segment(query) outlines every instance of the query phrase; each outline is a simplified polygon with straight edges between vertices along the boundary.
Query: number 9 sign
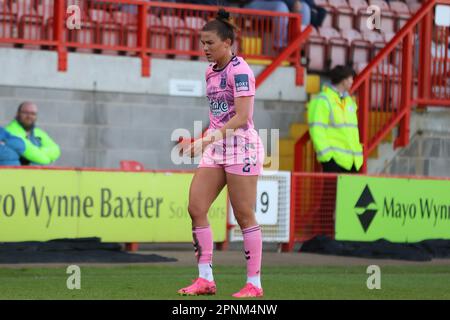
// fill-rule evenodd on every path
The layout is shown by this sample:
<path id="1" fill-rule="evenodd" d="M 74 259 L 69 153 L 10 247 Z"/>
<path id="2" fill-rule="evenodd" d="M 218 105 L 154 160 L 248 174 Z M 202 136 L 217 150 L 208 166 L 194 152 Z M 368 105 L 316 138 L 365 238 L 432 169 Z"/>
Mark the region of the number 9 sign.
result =
<path id="1" fill-rule="evenodd" d="M 257 191 L 256 206 L 255 210 L 257 223 L 261 225 L 276 225 L 278 216 L 278 181 L 274 181 L 258 180 Z M 237 223 L 234 217 L 233 210 L 229 203 L 230 213 L 230 223 L 235 225 Z"/>

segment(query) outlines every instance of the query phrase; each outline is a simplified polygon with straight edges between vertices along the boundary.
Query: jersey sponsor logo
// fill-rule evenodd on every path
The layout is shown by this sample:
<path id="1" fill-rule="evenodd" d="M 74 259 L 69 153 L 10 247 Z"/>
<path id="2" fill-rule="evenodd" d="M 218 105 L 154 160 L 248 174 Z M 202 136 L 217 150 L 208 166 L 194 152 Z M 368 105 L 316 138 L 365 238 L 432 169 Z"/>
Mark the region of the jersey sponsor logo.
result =
<path id="1" fill-rule="evenodd" d="M 248 74 L 238 74 L 234 76 L 234 77 L 236 92 L 246 91 L 250 91 L 249 83 L 249 79 Z"/>
<path id="2" fill-rule="evenodd" d="M 228 112 L 229 111 L 229 107 L 226 101 L 219 101 L 208 98 L 209 102 L 210 111 L 212 114 L 212 115 L 216 117 Z"/>

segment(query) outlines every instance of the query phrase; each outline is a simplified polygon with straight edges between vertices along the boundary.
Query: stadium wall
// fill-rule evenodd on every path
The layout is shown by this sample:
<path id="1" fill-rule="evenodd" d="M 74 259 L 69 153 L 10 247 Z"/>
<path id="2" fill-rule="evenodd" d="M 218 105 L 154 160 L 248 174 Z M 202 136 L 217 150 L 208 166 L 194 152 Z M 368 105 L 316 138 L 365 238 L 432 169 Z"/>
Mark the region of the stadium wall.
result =
<path id="1" fill-rule="evenodd" d="M 201 88 L 200 97 L 205 95 L 205 84 L 204 77 L 208 62 L 204 61 L 199 61 L 164 59 L 151 59 L 151 76 L 146 78 L 141 76 L 141 59 L 132 57 L 100 55 L 77 53 L 68 53 L 68 70 L 64 72 L 57 72 L 57 55 L 54 51 L 27 50 L 0 48 L 0 73 L 9 76 L 0 78 L 0 85 L 60 89 L 131 93 L 143 94 L 170 95 L 170 80 L 186 80 L 197 81 Z M 306 101 L 306 95 L 304 86 L 295 86 L 295 69 L 291 67 L 279 67 L 258 89 L 258 99 L 280 101 Z M 266 67 L 259 65 L 250 65 L 256 76 Z"/>
<path id="2" fill-rule="evenodd" d="M 38 125 L 49 132 L 62 147 L 62 156 L 54 165 L 65 166 L 115 168 L 124 159 L 140 161 L 147 169 L 193 169 L 195 165 L 174 165 L 169 157 L 174 144 L 170 135 L 176 128 L 185 128 L 194 134 L 194 121 L 202 121 L 204 126 L 208 125 L 208 112 L 205 94 L 204 78 L 207 62 L 181 60 L 151 59 L 151 78 L 141 78 L 141 59 L 131 57 L 68 53 L 68 72 L 57 72 L 57 54 L 51 51 L 23 50 L 1 47 L 0 52 L 0 100 L 0 125 L 4 125 L 13 119 L 18 105 L 25 100 L 32 100 L 39 105 Z M 295 87 L 295 69 L 286 67 L 281 67 L 258 88 L 254 119 L 257 129 L 280 129 L 280 136 L 288 135 L 290 123 L 302 121 L 305 96 L 304 87 Z M 196 96 L 171 96 L 170 79 L 194 81 L 200 84 L 201 92 Z M 251 66 L 256 75 L 264 66 Z"/>

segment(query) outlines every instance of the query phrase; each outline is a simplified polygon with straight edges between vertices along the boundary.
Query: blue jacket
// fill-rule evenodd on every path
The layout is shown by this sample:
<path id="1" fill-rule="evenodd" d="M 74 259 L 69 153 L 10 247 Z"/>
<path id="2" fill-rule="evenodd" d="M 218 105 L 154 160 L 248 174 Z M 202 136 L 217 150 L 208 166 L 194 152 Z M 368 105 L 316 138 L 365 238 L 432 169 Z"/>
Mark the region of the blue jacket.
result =
<path id="1" fill-rule="evenodd" d="M 9 166 L 17 165 L 21 165 L 20 161 L 20 157 L 25 150 L 25 143 L 18 137 L 14 136 L 7 132 L 4 128 L 0 127 L 0 165 Z"/>

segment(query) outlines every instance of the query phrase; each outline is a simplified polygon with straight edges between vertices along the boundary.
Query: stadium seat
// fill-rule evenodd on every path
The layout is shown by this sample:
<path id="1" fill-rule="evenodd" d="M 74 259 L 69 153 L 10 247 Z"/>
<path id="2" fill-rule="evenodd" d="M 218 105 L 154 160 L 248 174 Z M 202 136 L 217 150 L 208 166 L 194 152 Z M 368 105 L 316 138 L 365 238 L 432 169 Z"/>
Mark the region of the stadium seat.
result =
<path id="1" fill-rule="evenodd" d="M 188 16 L 184 18 L 185 22 L 185 26 L 194 30 L 200 31 L 206 23 L 208 21 L 200 17 Z"/>
<path id="2" fill-rule="evenodd" d="M 129 24 L 124 26 L 123 36 L 122 41 L 123 41 L 123 45 L 127 46 L 128 48 L 137 47 L 137 25 L 131 24 Z M 134 54 L 128 51 L 127 54 L 132 55 Z"/>
<path id="3" fill-rule="evenodd" d="M 153 14 L 147 14 L 147 26 L 149 26 L 148 33 L 148 38 L 147 43 L 150 44 L 150 48 L 158 50 L 165 50 L 169 49 L 170 37 L 170 28 L 163 26 L 160 18 Z M 155 52 L 157 53 L 152 53 L 152 56 L 159 57 L 166 57 L 166 53 L 161 53 Z"/>
<path id="4" fill-rule="evenodd" d="M 185 26 L 190 29 L 191 29 L 194 36 L 193 39 L 193 44 L 192 49 L 197 51 L 200 50 L 199 44 L 200 40 L 200 31 L 206 23 L 206 20 L 200 17 L 196 17 L 188 16 L 189 17 L 185 17 Z M 235 42 L 238 43 L 238 41 Z"/>
<path id="5" fill-rule="evenodd" d="M 118 11 L 114 11 L 111 15 L 112 19 L 116 24 L 120 25 L 121 31 L 120 41 L 121 45 L 129 48 L 137 46 L 137 26 L 138 20 L 136 14 L 126 12 Z M 135 52 L 126 51 L 126 55 L 135 55 Z"/>
<path id="6" fill-rule="evenodd" d="M 354 17 L 353 10 L 348 4 L 346 0 L 330 0 L 329 3 L 334 9 L 335 15 L 335 24 L 337 28 L 341 30 L 354 28 L 353 27 L 354 23 Z"/>
<path id="7" fill-rule="evenodd" d="M 366 32 L 368 31 L 362 33 L 363 39 L 371 43 L 372 45 L 371 60 L 385 45 L 385 40 L 382 34 L 377 32 L 371 31 Z"/>
<path id="8" fill-rule="evenodd" d="M 400 30 L 403 26 L 411 17 L 411 13 L 408 7 L 404 2 L 398 1 L 393 1 L 389 3 L 391 10 L 397 15 L 396 31 Z"/>
<path id="9" fill-rule="evenodd" d="M 322 5 L 320 6 L 327 10 L 327 14 L 321 26 L 322 27 L 327 27 L 329 28 L 334 27 L 335 23 L 335 17 L 336 11 L 333 6 L 327 5 Z"/>
<path id="10" fill-rule="evenodd" d="M 123 30 L 120 24 L 114 21 L 113 17 L 109 13 L 108 11 L 99 9 L 89 9 L 88 11 L 89 17 L 91 21 L 97 24 L 95 42 L 99 44 L 112 47 L 121 45 L 122 30 Z M 118 50 L 108 49 L 103 49 L 102 52 L 108 54 L 118 54 Z"/>
<path id="11" fill-rule="evenodd" d="M 137 15 L 131 13 L 119 11 L 114 11 L 112 14 L 112 19 L 114 22 L 119 24 L 123 26 L 130 25 L 137 25 L 138 20 L 137 19 Z"/>
<path id="12" fill-rule="evenodd" d="M 413 15 L 414 14 L 422 7 L 422 4 L 420 3 L 411 3 L 409 6 L 410 11 Z"/>
<path id="13" fill-rule="evenodd" d="M 53 25 L 54 19 L 55 18 L 51 17 L 47 19 L 45 27 L 45 39 L 48 40 L 53 40 L 53 32 L 54 28 Z M 64 27 L 65 32 L 63 32 L 63 38 L 67 41 L 68 34 L 68 30 L 65 28 Z"/>
<path id="14" fill-rule="evenodd" d="M 364 31 L 368 30 L 367 25 L 367 18 L 371 15 L 367 13 L 367 9 L 368 5 L 366 1 L 364 0 L 349 0 L 349 4 L 351 8 L 353 8 L 355 16 L 354 23 L 355 29 L 361 32 Z"/>
<path id="15" fill-rule="evenodd" d="M 0 38 L 16 38 L 15 29 L 16 24 L 17 20 L 16 19 L 16 15 L 15 15 L 11 13 L 1 12 L 0 15 Z M 2 47 L 12 47 L 15 45 L 9 43 L 1 42 L 0 45 Z"/>
<path id="16" fill-rule="evenodd" d="M 394 32 L 396 31 L 395 18 L 395 14 L 391 11 L 389 6 L 388 3 L 383 0 L 369 0 L 369 4 L 372 5 L 378 6 L 381 10 L 381 31 L 386 32 Z"/>
<path id="17" fill-rule="evenodd" d="M 77 30 L 78 29 L 70 30 L 68 32 L 68 42 L 75 42 L 79 44 L 86 45 L 91 45 L 96 43 L 96 38 L 98 26 L 96 22 L 82 20 L 81 29 Z M 82 48 L 79 47 L 75 49 L 78 52 L 92 53 L 94 50 L 90 48 Z"/>
<path id="18" fill-rule="evenodd" d="M 318 34 L 315 28 L 313 28 L 308 41 L 305 46 L 306 55 L 308 60 L 308 69 L 311 70 L 320 72 L 325 70 L 326 45 L 326 39 Z"/>
<path id="19" fill-rule="evenodd" d="M 370 58 L 371 50 L 371 43 L 363 39 L 362 35 L 357 30 L 351 29 L 349 30 L 345 30 L 341 31 L 342 38 L 346 39 L 350 45 L 348 57 L 348 63 L 353 65 L 356 70 L 358 64 L 367 64 Z"/>
<path id="20" fill-rule="evenodd" d="M 347 40 L 342 38 L 340 33 L 336 29 L 332 28 L 321 27 L 319 30 L 320 37 L 321 36 L 327 40 L 327 48 L 326 52 L 327 60 L 326 66 L 330 69 L 337 65 L 344 65 L 347 63 L 348 49 L 348 44 Z"/>
<path id="21" fill-rule="evenodd" d="M 120 168 L 125 171 L 143 171 L 144 169 L 144 167 L 142 163 L 132 160 L 123 160 L 121 161 L 120 162 Z"/>
<path id="22" fill-rule="evenodd" d="M 349 0 L 348 2 L 350 7 L 354 10 L 354 12 L 356 15 L 359 14 L 360 10 L 365 10 L 368 6 L 367 2 L 364 0 Z"/>
<path id="23" fill-rule="evenodd" d="M 53 2 L 49 3 L 43 3 L 38 5 L 37 10 L 37 14 L 43 18 L 44 20 L 45 25 L 52 16 L 53 18 L 54 10 Z"/>
<path id="24" fill-rule="evenodd" d="M 349 8 L 349 5 L 346 0 L 329 0 L 328 3 L 331 6 L 337 9 L 338 8 Z"/>
<path id="25" fill-rule="evenodd" d="M 399 74 L 399 69 L 391 64 L 380 64 L 373 72 L 371 85 L 370 102 L 371 108 L 380 111 L 396 110 L 399 106 L 400 102 L 401 86 L 401 78 Z"/>
<path id="26" fill-rule="evenodd" d="M 19 38 L 23 39 L 32 40 L 41 40 L 45 38 L 45 26 L 42 17 L 38 16 L 28 16 L 24 15 L 19 23 Z M 33 45 L 25 45 L 28 47 L 39 48 L 39 46 Z"/>
<path id="27" fill-rule="evenodd" d="M 45 35 L 45 27 L 44 22 L 42 16 L 38 15 L 34 7 L 35 1 L 33 0 L 22 0 L 20 1 L 12 1 L 10 4 L 10 12 L 16 15 L 18 23 L 18 37 L 22 39 L 31 40 L 40 40 L 44 39 Z M 23 47 L 36 49 L 41 47 L 39 45 L 27 44 Z"/>
<path id="28" fill-rule="evenodd" d="M 12 1 L 10 4 L 10 9 L 12 13 L 17 14 L 17 17 L 19 21 L 21 19 L 23 15 L 37 15 L 33 5 L 34 5 L 34 1 L 32 0 L 22 0 L 18 1 Z"/>
<path id="29" fill-rule="evenodd" d="M 179 17 L 175 16 L 161 16 L 161 25 L 170 29 L 171 47 L 173 49 L 183 51 L 189 51 L 193 50 L 194 34 L 193 30 L 185 26 L 185 21 Z M 190 58 L 190 55 L 183 55 L 177 54 L 176 57 L 181 58 Z"/>

